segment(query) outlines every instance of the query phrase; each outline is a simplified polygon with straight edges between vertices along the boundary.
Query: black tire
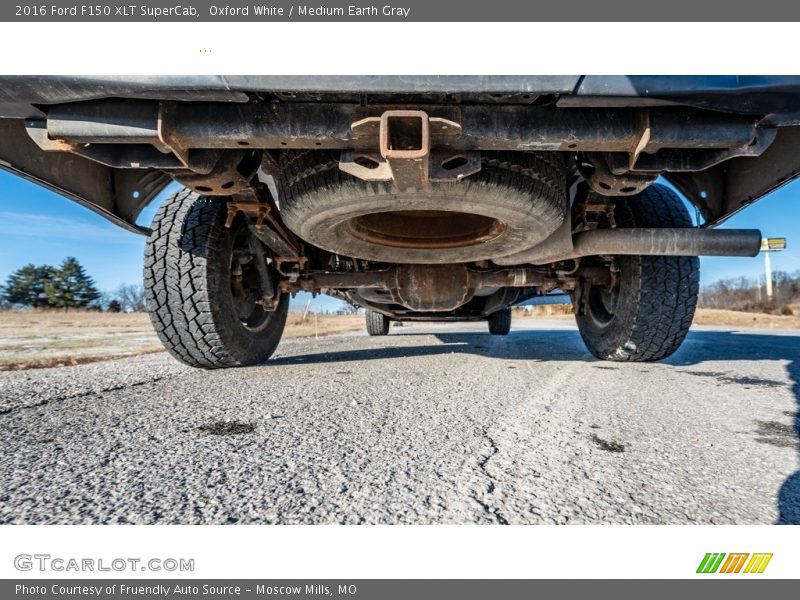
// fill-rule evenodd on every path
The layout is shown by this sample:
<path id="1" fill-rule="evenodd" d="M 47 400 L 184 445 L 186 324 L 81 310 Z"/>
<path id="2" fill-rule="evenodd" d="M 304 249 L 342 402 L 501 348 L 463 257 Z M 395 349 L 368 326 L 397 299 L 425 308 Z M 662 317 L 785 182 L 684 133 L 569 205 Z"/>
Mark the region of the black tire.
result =
<path id="1" fill-rule="evenodd" d="M 365 317 L 366 325 L 366 329 L 369 336 L 382 336 L 388 334 L 390 326 L 390 319 L 386 315 L 376 312 L 370 310 L 366 310 Z"/>
<path id="2" fill-rule="evenodd" d="M 328 151 L 284 151 L 281 156 L 281 215 L 287 226 L 303 240 L 329 251 L 358 258 L 395 263 L 448 264 L 506 256 L 529 248 L 552 233 L 563 221 L 568 209 L 567 202 L 565 166 L 558 153 L 498 152 L 483 153 L 481 171 L 457 181 L 433 183 L 426 192 L 398 190 L 391 182 L 366 182 L 343 172 L 339 167 L 340 154 Z M 473 222 L 474 234 L 487 236 L 482 242 L 444 238 L 441 246 L 432 247 L 412 234 L 426 227 L 412 218 L 422 213 L 437 214 L 440 223 L 451 223 L 457 214 L 477 219 L 480 224 Z M 400 223 L 399 219 L 409 219 L 405 236 L 379 241 L 368 228 L 363 229 L 365 220 L 388 212 L 395 213 L 389 222 Z"/>
<path id="3" fill-rule="evenodd" d="M 278 344 L 284 328 L 288 309 L 288 296 L 283 294 L 275 311 L 267 311 L 254 303 L 246 317 L 242 319 L 242 298 L 235 299 L 231 286 L 231 259 L 234 247 L 247 234 L 245 224 L 238 218 L 229 229 L 224 226 L 227 213 L 225 199 L 201 197 L 187 190 L 181 190 L 167 199 L 156 214 L 145 251 L 144 274 L 146 298 L 153 326 L 165 347 L 174 357 L 190 366 L 206 368 L 236 367 L 261 363 L 271 356 Z"/>
<path id="4" fill-rule="evenodd" d="M 583 304 L 583 314 L 577 305 L 575 311 L 580 333 L 590 352 L 599 359 L 614 361 L 646 362 L 661 360 L 675 352 L 684 340 L 693 320 L 699 289 L 699 259 L 694 257 L 635 256 L 617 256 L 616 261 L 619 271 L 618 285 L 614 290 L 593 286 L 586 292 Z M 615 219 L 618 227 L 675 228 L 688 228 L 693 226 L 689 213 L 679 197 L 668 188 L 655 184 L 635 196 L 616 200 Z"/>
<path id="5" fill-rule="evenodd" d="M 488 318 L 488 324 L 490 335 L 508 335 L 511 329 L 512 313 L 510 307 L 491 314 Z"/>

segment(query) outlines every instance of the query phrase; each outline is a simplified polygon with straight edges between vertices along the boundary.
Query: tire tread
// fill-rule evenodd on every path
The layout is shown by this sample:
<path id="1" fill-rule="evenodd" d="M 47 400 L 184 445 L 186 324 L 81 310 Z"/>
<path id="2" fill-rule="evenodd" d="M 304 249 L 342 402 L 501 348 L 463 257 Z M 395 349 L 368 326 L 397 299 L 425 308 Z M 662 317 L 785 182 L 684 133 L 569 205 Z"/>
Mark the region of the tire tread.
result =
<path id="1" fill-rule="evenodd" d="M 587 331 L 588 325 L 578 318 L 581 334 L 589 349 L 595 356 L 604 360 L 638 362 L 649 362 L 661 360 L 673 354 L 683 342 L 693 321 L 699 290 L 699 259 L 695 257 L 673 256 L 624 257 L 639 268 L 638 296 L 631 299 L 635 307 L 633 313 L 616 325 L 616 331 L 605 341 Z M 693 224 L 689 213 L 679 197 L 666 186 L 654 184 L 639 194 L 619 201 L 618 207 L 628 207 L 631 226 L 654 228 L 691 228 Z"/>
<path id="2" fill-rule="evenodd" d="M 263 358 L 238 342 L 237 334 L 221 313 L 222 309 L 213 292 L 221 278 L 226 277 L 216 262 L 208 257 L 222 242 L 224 222 L 220 215 L 224 208 L 225 199 L 200 197 L 186 188 L 170 196 L 159 209 L 153 221 L 152 232 L 146 245 L 144 261 L 144 284 L 147 304 L 152 324 L 163 345 L 177 359 L 191 366 L 206 368 L 223 368 L 250 364 Z M 289 303 L 284 299 L 275 312 L 275 327 L 271 328 L 264 343 L 266 347 L 278 345 Z"/>

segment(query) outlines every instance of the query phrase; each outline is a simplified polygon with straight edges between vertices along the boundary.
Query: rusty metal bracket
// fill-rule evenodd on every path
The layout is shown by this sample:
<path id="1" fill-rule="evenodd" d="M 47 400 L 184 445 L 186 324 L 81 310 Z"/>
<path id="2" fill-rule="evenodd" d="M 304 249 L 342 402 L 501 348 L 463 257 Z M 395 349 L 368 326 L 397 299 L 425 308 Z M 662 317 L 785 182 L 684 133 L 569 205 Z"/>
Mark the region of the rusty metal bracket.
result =
<path id="1" fill-rule="evenodd" d="M 616 228 L 615 215 L 615 205 L 611 202 L 599 200 L 594 200 L 588 199 L 584 202 L 577 204 L 577 213 L 583 232 L 592 229 L 587 218 L 588 215 L 600 214 L 605 215 L 608 223 L 611 228 Z"/>
<path id="2" fill-rule="evenodd" d="M 308 262 L 308 258 L 304 256 L 287 256 L 274 259 L 276 270 L 288 280 L 280 282 L 279 286 L 282 291 L 290 291 L 286 286 L 290 286 L 296 284 L 302 273 L 306 268 Z M 284 265 L 290 265 L 290 269 L 287 271 Z"/>
<path id="3" fill-rule="evenodd" d="M 227 215 L 225 225 L 226 228 L 230 228 L 236 215 L 240 212 L 256 217 L 255 226 L 260 228 L 270 209 L 269 205 L 256 201 L 229 201 L 227 204 Z"/>
<path id="4" fill-rule="evenodd" d="M 480 152 L 474 151 L 470 152 L 456 153 L 445 150 L 432 150 L 430 158 L 430 170 L 429 174 L 431 182 L 441 182 L 456 181 L 480 171 L 481 169 L 481 157 Z"/>
<path id="5" fill-rule="evenodd" d="M 189 168 L 189 150 L 184 144 L 181 137 L 176 134 L 176 128 L 174 123 L 176 110 L 174 102 L 159 102 L 156 125 L 158 138 L 163 146 L 174 154 L 183 165 Z"/>
<path id="6" fill-rule="evenodd" d="M 364 181 L 392 181 L 392 176 L 391 168 L 388 163 L 376 154 L 366 153 L 356 153 L 346 150 L 341 153 L 339 166 L 340 170 Z"/>
<path id="7" fill-rule="evenodd" d="M 243 213 L 248 218 L 250 231 L 276 255 L 275 261 L 289 262 L 298 262 L 302 265 L 306 259 L 302 254 L 301 248 L 292 234 L 287 230 L 283 224 L 268 188 L 262 183 L 249 190 L 244 199 L 229 201 L 227 205 L 227 214 L 225 227 L 229 228 L 238 213 Z"/>
<path id="8" fill-rule="evenodd" d="M 658 176 L 658 173 L 629 172 L 627 169 L 630 162 L 644 160 L 644 156 L 634 155 L 637 151 L 640 152 L 647 134 L 642 134 L 639 144 L 628 154 L 619 153 L 620 163 L 624 164 L 625 169 L 624 173 L 615 173 L 610 163 L 611 155 L 602 153 L 586 153 L 585 157 L 593 167 L 593 172 L 584 174 L 590 189 L 601 196 L 628 196 L 637 194 L 653 183 Z"/>
<path id="9" fill-rule="evenodd" d="M 46 121 L 28 120 L 25 123 L 26 131 L 33 141 L 44 151 L 50 151 L 71 152 L 75 150 L 77 144 L 58 139 L 52 139 L 48 134 Z"/>
<path id="10" fill-rule="evenodd" d="M 201 171 L 186 170 L 174 174 L 173 178 L 185 186 L 200 194 L 221 195 L 234 196 L 248 193 L 252 188 L 254 178 L 261 164 L 261 151 L 243 150 L 244 151 L 228 150 L 221 153 L 212 167 Z"/>
<path id="11" fill-rule="evenodd" d="M 638 138 L 629 153 L 628 169 L 632 171 L 640 155 L 650 142 L 651 136 L 650 114 L 648 109 L 644 108 L 636 114 L 637 130 L 640 132 Z"/>

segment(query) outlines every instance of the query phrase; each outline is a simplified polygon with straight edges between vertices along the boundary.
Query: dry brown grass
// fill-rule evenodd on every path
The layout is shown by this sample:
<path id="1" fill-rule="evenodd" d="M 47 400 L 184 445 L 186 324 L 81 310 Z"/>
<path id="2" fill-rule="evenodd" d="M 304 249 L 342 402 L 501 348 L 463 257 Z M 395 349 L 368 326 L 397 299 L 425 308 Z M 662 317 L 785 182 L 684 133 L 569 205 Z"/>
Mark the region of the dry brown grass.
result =
<path id="1" fill-rule="evenodd" d="M 154 332 L 147 314 L 100 313 L 75 311 L 0 311 L 0 370 L 67 366 L 162 351 L 163 347 Z M 320 316 L 308 315 L 304 322 L 301 315 L 290 314 L 284 337 L 290 338 L 326 335 L 361 329 L 364 325 L 362 316 Z"/>
<path id="2" fill-rule="evenodd" d="M 697 325 L 710 325 L 749 328 L 784 329 L 800 329 L 800 307 L 791 307 L 796 314 L 792 316 L 775 315 L 760 313 L 701 308 L 697 309 L 693 323 Z M 573 319 L 572 307 L 568 305 L 544 305 L 535 307 L 529 312 L 515 309 L 514 318 L 521 318 Z"/>
<path id="3" fill-rule="evenodd" d="M 568 304 L 554 304 L 552 305 L 543 305 L 531 306 L 528 311 L 521 308 L 514 308 L 513 315 L 514 318 L 536 318 L 561 319 L 574 319 L 572 306 Z"/>
<path id="4" fill-rule="evenodd" d="M 0 370 L 69 365 L 160 351 L 162 348 L 150 324 L 149 317 L 143 314 L 99 313 L 72 311 L 0 311 Z"/>
<path id="5" fill-rule="evenodd" d="M 350 331 L 362 330 L 365 326 L 364 316 L 341 316 L 323 315 L 317 316 L 310 314 L 303 321 L 302 314 L 290 314 L 287 320 L 287 325 L 283 338 L 289 338 L 323 336 Z"/>
<path id="6" fill-rule="evenodd" d="M 800 329 L 800 316 L 783 316 L 759 313 L 700 308 L 696 310 L 694 324 L 703 325 L 712 325 L 751 328 L 784 329 Z"/>

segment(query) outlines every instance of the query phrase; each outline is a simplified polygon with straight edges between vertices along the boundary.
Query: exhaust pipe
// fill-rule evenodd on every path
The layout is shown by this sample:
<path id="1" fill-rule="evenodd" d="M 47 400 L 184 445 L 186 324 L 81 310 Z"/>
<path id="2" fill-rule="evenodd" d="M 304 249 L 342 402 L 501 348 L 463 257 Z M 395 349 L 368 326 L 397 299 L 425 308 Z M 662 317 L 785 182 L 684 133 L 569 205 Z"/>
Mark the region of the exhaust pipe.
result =
<path id="1" fill-rule="evenodd" d="M 571 258 L 599 255 L 695 256 L 730 256 L 753 257 L 759 253 L 761 242 L 761 231 L 754 229 L 698 229 L 676 228 L 639 228 L 635 229 L 611 229 L 582 232 L 573 236 L 573 250 Z"/>
<path id="2" fill-rule="evenodd" d="M 494 264 L 503 265 L 536 264 L 540 265 L 587 256 L 610 255 L 681 256 L 729 256 L 752 257 L 760 253 L 761 231 L 754 229 L 707 229 L 685 228 L 640 228 L 626 229 L 616 228 L 581 232 L 571 236 L 566 229 L 558 230 L 546 240 L 530 249 L 513 255 L 493 259 Z"/>

